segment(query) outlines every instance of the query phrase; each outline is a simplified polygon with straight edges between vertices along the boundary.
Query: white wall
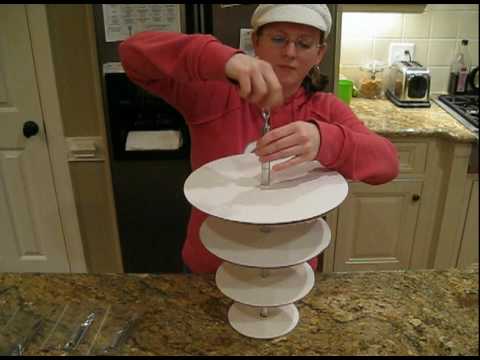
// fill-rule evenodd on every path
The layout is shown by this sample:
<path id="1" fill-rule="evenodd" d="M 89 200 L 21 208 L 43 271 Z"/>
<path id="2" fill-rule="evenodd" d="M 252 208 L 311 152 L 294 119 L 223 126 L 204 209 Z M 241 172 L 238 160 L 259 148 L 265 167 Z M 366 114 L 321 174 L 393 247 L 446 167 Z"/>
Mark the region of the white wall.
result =
<path id="1" fill-rule="evenodd" d="M 449 72 L 449 65 L 458 43 L 463 39 L 469 39 L 469 49 L 473 64 L 478 66 L 479 22 L 479 5 L 471 4 L 429 4 L 423 14 L 384 13 L 344 13 L 342 20 L 340 67 L 340 73 L 357 82 L 362 75 L 358 66 L 373 60 L 381 60 L 388 64 L 388 54 L 390 42 L 408 42 L 415 43 L 415 60 L 429 68 L 432 80 L 431 89 L 431 94 L 446 93 L 447 89 Z"/>

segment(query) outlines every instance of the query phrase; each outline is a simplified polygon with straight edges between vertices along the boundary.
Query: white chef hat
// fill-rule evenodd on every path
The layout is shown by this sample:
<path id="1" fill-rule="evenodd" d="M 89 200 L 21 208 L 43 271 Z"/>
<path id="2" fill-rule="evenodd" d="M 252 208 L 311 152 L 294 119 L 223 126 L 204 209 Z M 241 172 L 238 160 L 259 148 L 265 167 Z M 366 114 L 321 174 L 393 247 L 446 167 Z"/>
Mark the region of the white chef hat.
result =
<path id="1" fill-rule="evenodd" d="M 261 4 L 256 9 L 251 18 L 251 24 L 254 30 L 258 29 L 259 27 L 272 22 L 289 22 L 307 25 L 317 28 L 325 33 L 325 39 L 331 30 L 332 22 L 331 14 L 326 4 Z"/>

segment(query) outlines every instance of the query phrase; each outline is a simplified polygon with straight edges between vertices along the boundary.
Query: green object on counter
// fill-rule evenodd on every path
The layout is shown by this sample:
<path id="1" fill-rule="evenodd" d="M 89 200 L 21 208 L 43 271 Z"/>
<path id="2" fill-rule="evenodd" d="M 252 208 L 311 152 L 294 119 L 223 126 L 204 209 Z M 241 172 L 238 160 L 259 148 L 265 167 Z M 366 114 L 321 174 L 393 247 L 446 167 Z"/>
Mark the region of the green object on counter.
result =
<path id="1" fill-rule="evenodd" d="M 349 105 L 351 101 L 353 89 L 353 81 L 344 79 L 345 80 L 339 80 L 337 89 L 336 94 L 337 97 L 346 104 Z"/>

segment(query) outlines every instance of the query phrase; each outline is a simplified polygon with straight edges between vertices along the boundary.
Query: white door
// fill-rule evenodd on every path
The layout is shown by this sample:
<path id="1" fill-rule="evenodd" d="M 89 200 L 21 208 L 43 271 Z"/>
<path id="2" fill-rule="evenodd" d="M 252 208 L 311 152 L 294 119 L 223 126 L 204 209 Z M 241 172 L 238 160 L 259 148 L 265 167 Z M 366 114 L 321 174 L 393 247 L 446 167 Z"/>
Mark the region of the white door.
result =
<path id="1" fill-rule="evenodd" d="M 0 272 L 70 272 L 70 268 L 59 213 L 43 122 L 40 98 L 35 73 L 26 7 L 22 5 L 0 5 L 0 12 Z M 23 127 L 26 121 L 35 121 L 39 129 L 37 134 L 28 138 L 24 136 Z"/>

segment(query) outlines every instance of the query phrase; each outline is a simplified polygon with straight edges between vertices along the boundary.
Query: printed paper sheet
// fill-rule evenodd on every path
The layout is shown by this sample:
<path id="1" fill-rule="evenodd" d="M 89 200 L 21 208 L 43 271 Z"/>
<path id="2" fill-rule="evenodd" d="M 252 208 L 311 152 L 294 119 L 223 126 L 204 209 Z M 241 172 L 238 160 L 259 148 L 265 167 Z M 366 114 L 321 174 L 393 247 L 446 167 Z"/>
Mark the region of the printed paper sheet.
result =
<path id="1" fill-rule="evenodd" d="M 180 11 L 180 4 L 102 4 L 103 10 L 106 42 L 121 41 L 138 32 L 149 30 L 168 31 L 181 32 Z"/>

